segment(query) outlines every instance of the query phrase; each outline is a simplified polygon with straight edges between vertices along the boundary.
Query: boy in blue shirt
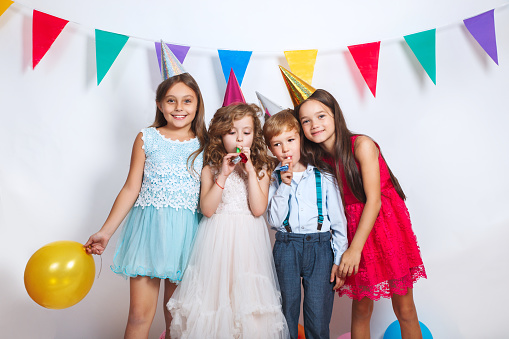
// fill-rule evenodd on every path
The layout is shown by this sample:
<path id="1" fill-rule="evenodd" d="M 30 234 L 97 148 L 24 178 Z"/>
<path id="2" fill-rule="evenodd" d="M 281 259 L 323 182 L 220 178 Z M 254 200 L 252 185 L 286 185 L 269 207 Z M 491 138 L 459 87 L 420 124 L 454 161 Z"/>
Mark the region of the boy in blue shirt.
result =
<path id="1" fill-rule="evenodd" d="M 300 158 L 300 125 L 293 115 L 292 110 L 288 109 L 273 115 L 265 122 L 263 130 L 266 143 L 274 156 L 280 162 L 273 173 L 269 191 L 269 199 L 266 215 L 267 221 L 271 227 L 277 231 L 273 252 L 274 260 L 282 296 L 282 305 L 292 339 L 297 339 L 301 297 L 301 278 L 304 291 L 303 313 L 305 335 L 307 339 L 329 338 L 329 327 L 334 301 L 334 291 L 340 288 L 345 281 L 338 275 L 338 268 L 342 255 L 348 246 L 346 231 L 346 220 L 339 191 L 333 176 L 319 171 Z"/>

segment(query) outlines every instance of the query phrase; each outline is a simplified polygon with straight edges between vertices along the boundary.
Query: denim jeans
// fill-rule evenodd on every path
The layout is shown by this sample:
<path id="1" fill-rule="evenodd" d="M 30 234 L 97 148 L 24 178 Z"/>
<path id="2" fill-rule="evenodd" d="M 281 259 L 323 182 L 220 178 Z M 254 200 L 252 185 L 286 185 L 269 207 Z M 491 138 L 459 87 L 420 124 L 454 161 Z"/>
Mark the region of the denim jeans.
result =
<path id="1" fill-rule="evenodd" d="M 290 333 L 292 339 L 298 339 L 298 322 L 300 313 L 301 293 L 301 277 L 304 291 L 303 313 L 304 317 L 304 327 L 306 339 L 318 339 L 329 338 L 329 325 L 331 318 L 334 300 L 334 284 L 330 282 L 330 275 L 333 263 L 333 254 L 330 241 L 332 235 L 328 232 L 305 234 L 300 234 L 281 232 L 277 232 L 273 252 L 274 260 L 282 295 L 282 309 L 287 321 Z"/>

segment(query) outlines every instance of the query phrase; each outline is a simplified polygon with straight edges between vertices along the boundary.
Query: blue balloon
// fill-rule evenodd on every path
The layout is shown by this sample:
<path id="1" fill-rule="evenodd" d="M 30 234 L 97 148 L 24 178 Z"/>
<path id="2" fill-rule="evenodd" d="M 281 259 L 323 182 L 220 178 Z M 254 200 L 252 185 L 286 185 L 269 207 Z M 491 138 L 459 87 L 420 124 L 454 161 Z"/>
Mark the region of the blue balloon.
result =
<path id="1" fill-rule="evenodd" d="M 394 322 L 390 324 L 384 334 L 383 339 L 402 339 L 400 325 L 398 321 L 394 321 Z M 423 339 L 433 339 L 433 337 L 429 329 L 423 323 L 419 321 L 420 326 Z"/>

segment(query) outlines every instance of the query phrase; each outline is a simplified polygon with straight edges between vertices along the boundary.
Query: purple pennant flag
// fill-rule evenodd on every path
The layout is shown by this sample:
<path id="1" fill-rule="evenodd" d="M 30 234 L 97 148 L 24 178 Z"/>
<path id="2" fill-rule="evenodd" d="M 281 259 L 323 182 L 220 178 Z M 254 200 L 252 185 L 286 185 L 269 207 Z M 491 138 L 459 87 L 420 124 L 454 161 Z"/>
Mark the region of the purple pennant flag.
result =
<path id="1" fill-rule="evenodd" d="M 190 48 L 189 46 L 185 46 L 169 44 L 166 44 L 169 48 L 174 54 L 181 64 L 183 63 L 186 56 Z M 156 52 L 158 60 L 158 64 L 161 72 L 161 47 L 160 42 L 155 42 L 155 43 Z"/>
<path id="2" fill-rule="evenodd" d="M 471 18 L 463 20 L 466 27 L 471 34 L 486 52 L 498 66 L 498 60 L 496 38 L 494 20 L 494 9 L 491 10 Z"/>

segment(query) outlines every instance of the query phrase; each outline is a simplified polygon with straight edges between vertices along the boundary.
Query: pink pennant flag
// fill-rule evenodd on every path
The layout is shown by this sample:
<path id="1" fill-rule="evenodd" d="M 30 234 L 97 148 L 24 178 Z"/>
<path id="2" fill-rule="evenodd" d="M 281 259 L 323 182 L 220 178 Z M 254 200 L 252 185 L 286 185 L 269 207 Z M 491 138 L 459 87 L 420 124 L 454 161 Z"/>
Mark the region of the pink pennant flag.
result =
<path id="1" fill-rule="evenodd" d="M 67 20 L 61 19 L 36 10 L 33 10 L 33 67 L 34 69 L 49 49 L 68 22 Z"/>
<path id="2" fill-rule="evenodd" d="M 351 46 L 347 46 L 360 72 L 369 88 L 374 96 L 376 97 L 377 74 L 378 68 L 379 54 L 380 46 L 380 41 L 376 42 Z"/>
<path id="3" fill-rule="evenodd" d="M 466 27 L 471 34 L 486 52 L 498 66 L 498 59 L 496 37 L 495 31 L 494 16 L 494 9 L 489 11 L 468 19 L 463 20 Z"/>

